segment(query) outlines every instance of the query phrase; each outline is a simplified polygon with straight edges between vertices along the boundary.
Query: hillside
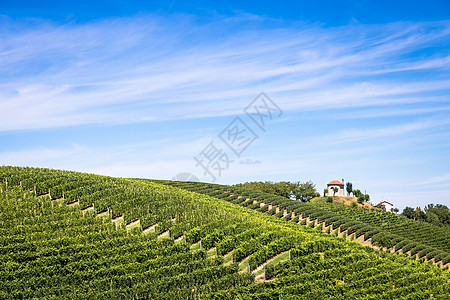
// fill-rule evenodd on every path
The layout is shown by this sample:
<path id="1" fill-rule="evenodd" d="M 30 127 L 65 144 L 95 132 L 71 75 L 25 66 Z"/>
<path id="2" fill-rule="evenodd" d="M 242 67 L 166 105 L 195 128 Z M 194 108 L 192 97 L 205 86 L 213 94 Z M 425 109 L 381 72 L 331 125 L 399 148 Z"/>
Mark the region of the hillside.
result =
<path id="1" fill-rule="evenodd" d="M 355 205 L 359 207 L 368 208 L 373 208 L 375 207 L 366 202 L 360 203 L 357 202 L 357 197 L 343 196 L 335 196 L 337 197 L 332 197 L 333 203 L 336 204 L 344 205 L 348 206 Z M 316 197 L 312 199 L 309 201 L 313 203 L 316 202 L 322 203 L 327 202 L 328 197 Z"/>
<path id="2" fill-rule="evenodd" d="M 447 299 L 450 292 L 450 271 L 398 253 L 386 253 L 294 222 L 300 215 L 290 208 L 294 204 L 266 196 L 265 203 L 231 190 L 226 186 L 114 178 L 66 171 L 30 168 L 0 167 L 0 299 L 44 298 L 49 299 L 209 299 L 362 299 Z M 318 212 L 336 213 L 324 205 Z M 274 210 L 274 215 L 260 213 Z M 197 193 L 186 189 L 197 189 Z M 206 191 L 214 196 L 204 195 Z"/>
<path id="3" fill-rule="evenodd" d="M 399 251 L 409 254 L 437 263 L 446 267 L 450 265 L 450 230 L 446 227 L 440 227 L 428 223 L 415 221 L 402 216 L 376 209 L 365 209 L 332 203 L 327 203 L 319 198 L 314 201 L 305 203 L 262 192 L 239 188 L 231 186 L 193 182 L 157 181 L 164 184 L 175 186 L 188 190 L 213 196 L 242 206 L 251 208 L 261 212 L 281 218 L 286 221 L 298 223 L 312 227 L 320 226 L 328 231 L 340 235 L 344 234 L 348 236 L 353 235 L 353 239 L 359 239 L 362 244 L 369 242 L 373 245 L 393 251 Z"/>

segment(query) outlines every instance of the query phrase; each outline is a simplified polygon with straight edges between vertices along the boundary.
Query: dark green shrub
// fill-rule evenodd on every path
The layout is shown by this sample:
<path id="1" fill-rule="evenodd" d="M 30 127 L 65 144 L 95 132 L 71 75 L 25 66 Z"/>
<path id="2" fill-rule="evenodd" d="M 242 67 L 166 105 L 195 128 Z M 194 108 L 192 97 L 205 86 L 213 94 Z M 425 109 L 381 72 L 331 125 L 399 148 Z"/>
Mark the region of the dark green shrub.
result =
<path id="1" fill-rule="evenodd" d="M 443 252 L 440 253 L 435 256 L 434 257 L 435 262 L 438 262 L 443 260 L 448 254 L 449 253 Z"/>
<path id="2" fill-rule="evenodd" d="M 419 245 L 417 246 L 412 249 L 411 250 L 411 255 L 415 255 L 420 252 L 420 251 L 425 249 L 426 247 L 422 245 Z"/>
<path id="3" fill-rule="evenodd" d="M 399 242 L 395 245 L 394 250 L 397 251 L 398 251 L 408 244 L 412 242 L 408 240 L 404 240 Z"/>
<path id="4" fill-rule="evenodd" d="M 415 247 L 417 246 L 417 244 L 413 242 L 411 243 L 410 243 L 402 247 L 402 252 L 405 253 L 409 251 Z"/>
<path id="5" fill-rule="evenodd" d="M 446 257 L 442 259 L 442 261 L 443 265 L 447 265 L 445 264 L 450 263 L 450 255 L 447 255 Z"/>
<path id="6" fill-rule="evenodd" d="M 428 260 L 435 258 L 438 254 L 442 253 L 442 251 L 436 250 L 432 251 L 431 251 L 426 254 L 427 261 Z"/>
<path id="7" fill-rule="evenodd" d="M 419 251 L 418 253 L 418 257 L 421 258 L 425 256 L 429 253 L 433 251 L 433 249 L 431 248 L 426 248 L 424 249 Z"/>

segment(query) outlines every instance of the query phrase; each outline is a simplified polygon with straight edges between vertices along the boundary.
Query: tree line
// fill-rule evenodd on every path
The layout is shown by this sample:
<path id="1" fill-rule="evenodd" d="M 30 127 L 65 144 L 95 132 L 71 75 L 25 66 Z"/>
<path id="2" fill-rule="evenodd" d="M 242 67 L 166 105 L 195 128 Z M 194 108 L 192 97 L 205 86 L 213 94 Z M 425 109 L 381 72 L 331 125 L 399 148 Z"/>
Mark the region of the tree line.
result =
<path id="1" fill-rule="evenodd" d="M 405 207 L 402 213 L 402 215 L 410 219 L 427 222 L 439 226 L 450 226 L 450 211 L 448 207 L 444 205 L 440 204 L 429 204 L 422 210 L 419 206 L 415 209 L 411 207 Z"/>
<path id="2" fill-rule="evenodd" d="M 320 195 L 317 191 L 315 185 L 312 181 L 303 182 L 297 181 L 296 182 L 284 181 L 279 182 L 265 181 L 264 182 L 260 181 L 261 182 L 250 182 L 240 183 L 233 186 L 237 187 L 244 188 L 268 193 L 304 202 L 308 201 L 315 197 L 320 197 Z"/>

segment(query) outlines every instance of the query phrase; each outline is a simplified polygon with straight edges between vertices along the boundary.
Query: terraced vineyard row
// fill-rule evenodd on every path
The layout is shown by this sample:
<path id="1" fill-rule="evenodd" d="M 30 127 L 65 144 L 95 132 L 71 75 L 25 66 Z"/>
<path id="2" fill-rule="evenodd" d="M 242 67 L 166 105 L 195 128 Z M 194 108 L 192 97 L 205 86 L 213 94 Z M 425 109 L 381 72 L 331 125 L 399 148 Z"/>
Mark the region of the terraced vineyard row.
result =
<path id="1" fill-rule="evenodd" d="M 450 292 L 450 273 L 430 264 L 424 264 L 403 255 L 382 252 L 293 223 L 284 221 L 222 200 L 147 181 L 119 179 L 101 176 L 43 169 L 0 167 L 0 299 L 44 298 L 49 299 L 230 299 L 294 299 L 419 299 L 423 298 L 446 299 Z"/>
<path id="2" fill-rule="evenodd" d="M 300 222 L 302 218 L 308 218 L 308 221 L 315 221 L 326 226 L 331 225 L 331 230 L 339 229 L 349 235 L 354 234 L 356 238 L 363 236 L 365 241 L 370 240 L 372 244 L 409 254 L 446 265 L 450 263 L 450 230 L 427 223 L 414 221 L 385 211 L 374 209 L 361 209 L 327 203 L 305 203 L 266 193 L 228 186 L 215 184 L 190 182 L 157 181 L 161 183 L 208 195 L 263 212 L 270 215 L 274 215 L 287 221 Z M 305 220 L 302 225 L 307 225 Z"/>

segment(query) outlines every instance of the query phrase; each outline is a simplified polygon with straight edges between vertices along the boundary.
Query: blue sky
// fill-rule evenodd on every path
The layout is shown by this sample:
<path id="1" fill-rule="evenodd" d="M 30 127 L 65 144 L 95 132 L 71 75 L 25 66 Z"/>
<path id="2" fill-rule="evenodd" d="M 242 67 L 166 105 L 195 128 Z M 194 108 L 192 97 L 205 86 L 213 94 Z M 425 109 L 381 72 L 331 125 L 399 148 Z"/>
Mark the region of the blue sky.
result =
<path id="1" fill-rule="evenodd" d="M 0 1 L 0 164 L 67 169 L 115 176 L 169 179 L 181 172 L 190 172 L 204 181 L 212 180 L 195 161 L 211 142 L 232 161 L 215 181 L 226 184 L 258 180 L 313 180 L 320 192 L 330 180 L 343 178 L 371 195 L 372 202 L 387 200 L 400 208 L 435 203 L 450 204 L 450 1 L 396 1 L 394 5 L 386 1 L 319 1 L 312 3 L 277 1 L 229 1 L 221 4 L 204 1 L 175 2 L 157 1 L 63 1 L 22 1 Z M 258 136 L 238 157 L 219 136 L 237 116 Z M 262 91 L 283 111 L 268 118 L 263 131 L 243 111 Z"/>

